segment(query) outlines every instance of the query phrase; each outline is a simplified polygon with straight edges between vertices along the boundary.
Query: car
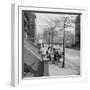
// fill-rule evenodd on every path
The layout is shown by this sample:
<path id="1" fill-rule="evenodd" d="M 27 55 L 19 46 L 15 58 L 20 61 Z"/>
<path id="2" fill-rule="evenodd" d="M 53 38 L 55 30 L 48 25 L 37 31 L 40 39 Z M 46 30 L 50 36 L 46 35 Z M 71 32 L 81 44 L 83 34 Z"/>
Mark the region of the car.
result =
<path id="1" fill-rule="evenodd" d="M 70 48 L 71 46 L 70 41 L 65 41 L 65 47 L 66 47 Z"/>

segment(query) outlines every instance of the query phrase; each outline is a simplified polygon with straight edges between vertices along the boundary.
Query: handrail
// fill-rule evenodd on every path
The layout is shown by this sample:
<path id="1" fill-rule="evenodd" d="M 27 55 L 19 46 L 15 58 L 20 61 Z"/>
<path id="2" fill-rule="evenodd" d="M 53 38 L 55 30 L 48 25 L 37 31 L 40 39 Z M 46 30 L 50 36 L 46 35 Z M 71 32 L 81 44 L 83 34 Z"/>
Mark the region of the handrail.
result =
<path id="1" fill-rule="evenodd" d="M 33 47 L 31 48 L 34 48 L 38 53 L 39 50 L 35 44 L 31 41 L 24 41 L 31 46 Z"/>
<path id="2" fill-rule="evenodd" d="M 34 47 L 31 43 L 27 42 L 24 41 L 24 45 L 25 43 L 26 45 L 34 50 L 34 52 L 38 53 L 40 51 L 38 49 Z"/>
<path id="3" fill-rule="evenodd" d="M 31 52 L 39 59 L 42 60 L 41 57 L 41 55 L 33 48 L 31 47 L 33 46 L 30 46 L 26 43 L 24 41 L 24 47 L 25 47 Z"/>

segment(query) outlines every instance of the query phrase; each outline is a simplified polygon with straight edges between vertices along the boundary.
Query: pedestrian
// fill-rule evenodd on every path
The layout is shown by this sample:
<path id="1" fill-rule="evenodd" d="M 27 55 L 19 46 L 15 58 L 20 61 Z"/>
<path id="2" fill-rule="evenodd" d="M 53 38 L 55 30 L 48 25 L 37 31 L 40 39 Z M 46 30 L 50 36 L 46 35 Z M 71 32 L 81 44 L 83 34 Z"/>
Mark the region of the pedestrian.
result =
<path id="1" fill-rule="evenodd" d="M 54 49 L 54 64 L 56 62 L 57 58 L 55 57 L 57 57 L 56 53 L 56 49 L 54 47 L 53 51 Z"/>
<path id="2" fill-rule="evenodd" d="M 54 61 L 54 51 L 52 47 L 50 55 L 51 57 L 51 62 L 53 65 Z"/>
<path id="3" fill-rule="evenodd" d="M 59 54 L 57 50 L 56 51 L 56 56 L 55 54 L 56 58 L 55 65 L 57 65 L 59 60 Z"/>
<path id="4" fill-rule="evenodd" d="M 46 50 L 44 46 L 44 43 L 41 47 L 41 51 L 40 49 L 42 60 L 43 60 L 46 55 Z"/>
<path id="5" fill-rule="evenodd" d="M 51 61 L 51 47 L 48 47 L 47 53 L 48 55 L 49 60 Z"/>

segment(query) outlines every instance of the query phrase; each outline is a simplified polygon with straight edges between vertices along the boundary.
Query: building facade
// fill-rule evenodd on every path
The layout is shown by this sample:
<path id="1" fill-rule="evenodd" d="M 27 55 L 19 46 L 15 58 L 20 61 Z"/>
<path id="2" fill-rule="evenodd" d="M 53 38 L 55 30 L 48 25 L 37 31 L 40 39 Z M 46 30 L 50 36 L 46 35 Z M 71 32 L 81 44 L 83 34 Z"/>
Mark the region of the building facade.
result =
<path id="1" fill-rule="evenodd" d="M 24 33 L 27 33 L 25 35 L 27 36 L 25 38 L 33 42 L 35 42 L 35 18 L 36 18 L 35 14 L 29 11 L 23 11 L 24 19 Z"/>
<path id="2" fill-rule="evenodd" d="M 75 43 L 76 47 L 80 48 L 80 16 L 79 14 L 76 18 L 76 22 L 75 20 L 76 25 L 75 32 L 76 32 L 75 37 Z"/>

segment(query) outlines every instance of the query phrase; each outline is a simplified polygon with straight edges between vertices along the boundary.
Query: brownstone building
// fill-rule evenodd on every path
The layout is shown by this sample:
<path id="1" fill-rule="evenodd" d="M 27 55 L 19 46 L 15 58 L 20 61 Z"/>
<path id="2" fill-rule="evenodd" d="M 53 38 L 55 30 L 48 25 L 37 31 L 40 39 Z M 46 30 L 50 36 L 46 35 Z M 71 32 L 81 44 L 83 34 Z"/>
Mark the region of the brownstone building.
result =
<path id="1" fill-rule="evenodd" d="M 26 38 L 31 41 L 34 42 L 35 42 L 35 30 L 36 32 L 35 27 L 35 18 L 36 18 L 35 14 L 29 11 L 23 11 L 24 17 L 24 32 L 26 33 L 27 37 Z"/>

